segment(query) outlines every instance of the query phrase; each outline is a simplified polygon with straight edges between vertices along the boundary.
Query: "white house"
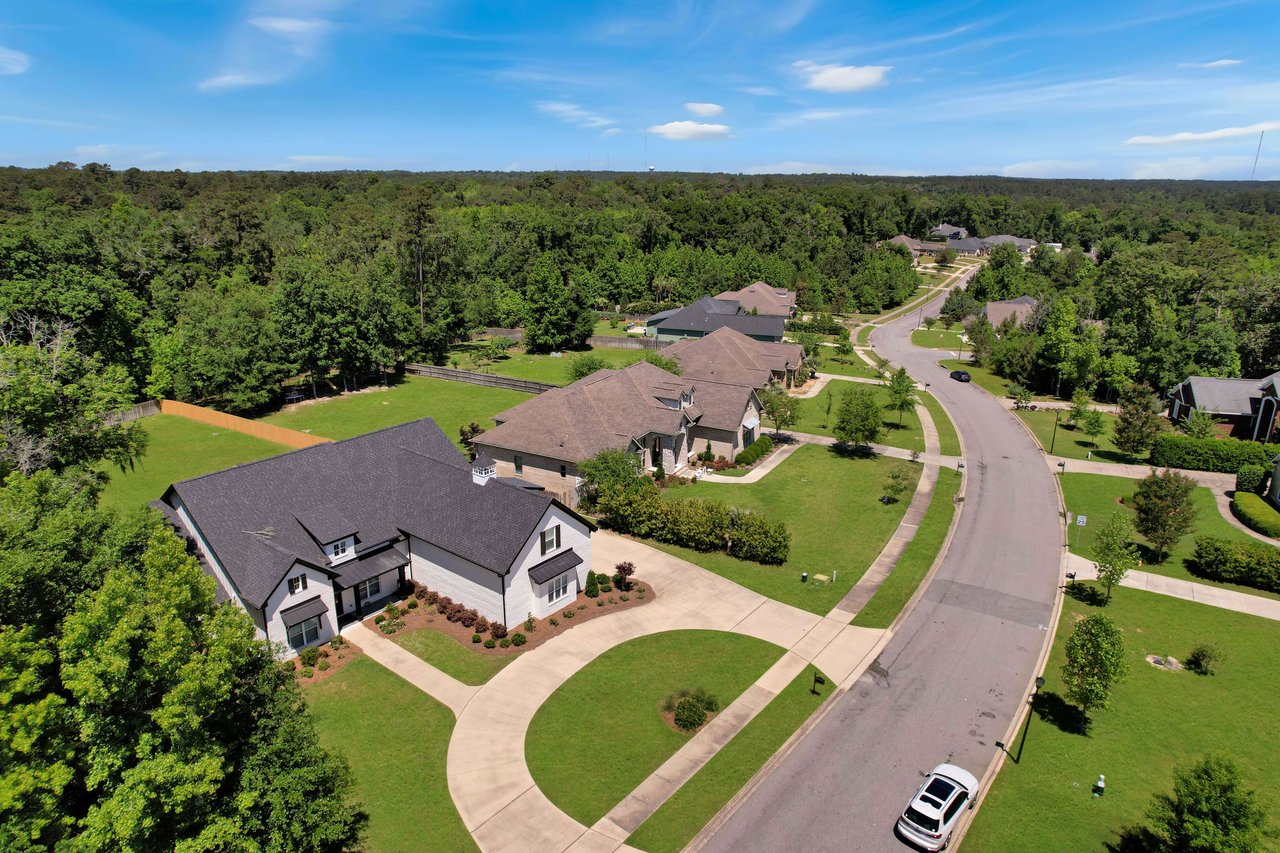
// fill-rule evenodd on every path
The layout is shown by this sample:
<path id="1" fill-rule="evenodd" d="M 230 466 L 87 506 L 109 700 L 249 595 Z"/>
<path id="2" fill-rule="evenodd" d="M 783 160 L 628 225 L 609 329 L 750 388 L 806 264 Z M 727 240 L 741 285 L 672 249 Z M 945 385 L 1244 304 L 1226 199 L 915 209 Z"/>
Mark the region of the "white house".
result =
<path id="1" fill-rule="evenodd" d="M 335 443 L 319 445 L 174 484 L 154 503 L 188 541 L 218 586 L 218 597 L 242 607 L 252 618 L 261 637 L 279 645 L 282 657 L 331 638 L 342 625 L 371 614 L 404 592 L 406 581 L 415 580 L 475 609 L 489 620 L 509 624 L 548 615 L 579 593 L 590 561 L 590 523 L 553 497 L 520 481 L 496 476 L 496 464 L 485 456 L 469 464 L 430 418 Z"/>

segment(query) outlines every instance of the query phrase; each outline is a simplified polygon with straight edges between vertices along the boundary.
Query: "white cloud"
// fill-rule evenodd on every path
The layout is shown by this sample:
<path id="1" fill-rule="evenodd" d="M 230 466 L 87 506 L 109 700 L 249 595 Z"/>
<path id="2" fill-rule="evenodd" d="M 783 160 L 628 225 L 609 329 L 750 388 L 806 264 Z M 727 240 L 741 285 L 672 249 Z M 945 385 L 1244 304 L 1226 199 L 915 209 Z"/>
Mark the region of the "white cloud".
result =
<path id="1" fill-rule="evenodd" d="M 337 166 L 354 165 L 367 162 L 365 158 L 340 155 L 292 155 L 285 158 L 290 162 L 300 165 L 317 166 Z"/>
<path id="2" fill-rule="evenodd" d="M 774 174 L 845 174 L 855 171 L 847 166 L 831 164 L 796 161 L 785 161 L 777 163 L 749 166 L 742 170 L 743 174 L 759 175 Z"/>
<path id="3" fill-rule="evenodd" d="M 137 146 L 112 144 L 79 145 L 73 150 L 78 161 L 85 162 L 97 162 L 102 163 L 113 162 L 117 165 L 150 164 L 159 159 L 165 157 L 168 152 Z"/>
<path id="4" fill-rule="evenodd" d="M 623 132 L 618 128 L 616 127 L 612 127 L 605 130 L 601 135 L 603 137 L 610 137 L 619 135 Z"/>
<path id="5" fill-rule="evenodd" d="M 1099 163 L 1095 161 L 1081 161 L 1050 159 L 1032 161 L 1026 161 L 1007 165 L 1001 170 L 1001 174 L 1008 177 L 1039 178 L 1087 177 L 1097 173 Z"/>
<path id="6" fill-rule="evenodd" d="M 884 85 L 887 81 L 886 76 L 892 66 L 844 66 L 836 64 L 820 64 L 805 60 L 793 62 L 793 67 L 806 77 L 805 88 L 836 93 L 860 91 Z"/>
<path id="7" fill-rule="evenodd" d="M 1221 59 L 1213 61 L 1199 63 L 1189 62 L 1179 63 L 1176 67 L 1184 69 L 1214 69 L 1233 66 L 1242 64 L 1242 60 L 1230 59 Z"/>
<path id="8" fill-rule="evenodd" d="M 710 103 L 689 102 L 683 105 L 687 111 L 701 117 L 715 117 L 723 114 L 724 109 L 721 105 Z"/>
<path id="9" fill-rule="evenodd" d="M 15 75 L 24 73 L 31 67 L 32 61 L 29 55 L 16 50 L 0 47 L 0 75 Z"/>
<path id="10" fill-rule="evenodd" d="M 785 128 L 814 122 L 838 120 L 856 117 L 870 114 L 874 110 L 855 108 L 814 108 L 783 115 L 775 119 L 772 126 L 776 128 Z"/>
<path id="11" fill-rule="evenodd" d="M 1159 145 L 1183 143 L 1213 141 L 1254 135 L 1266 131 L 1280 130 L 1280 121 L 1269 121 L 1243 127 L 1230 127 L 1202 132 L 1181 132 L 1164 136 L 1134 136 L 1125 141 L 1125 145 Z"/>
<path id="12" fill-rule="evenodd" d="M 334 29 L 334 25 L 328 20 L 317 18 L 273 17 L 257 17 L 249 19 L 248 23 L 260 31 L 279 38 L 286 42 L 292 53 L 304 58 L 313 56 L 323 48 L 327 36 Z"/>
<path id="13" fill-rule="evenodd" d="M 650 126 L 647 131 L 671 140 L 699 140 L 726 139 L 732 136 L 731 129 L 728 125 L 703 123 L 687 120 L 682 121 L 673 121 L 663 124 Z"/>
<path id="14" fill-rule="evenodd" d="M 279 84 L 296 75 L 325 54 L 329 41 L 339 27 L 325 15 L 343 6 L 342 0 L 256 0 L 255 15 L 242 20 L 230 34 L 221 70 L 198 83 L 198 88 L 205 92 L 219 92 L 254 86 Z"/>
<path id="15" fill-rule="evenodd" d="M 779 93 L 773 88 L 764 86 L 750 86 L 739 89 L 743 93 L 756 96 L 769 97 L 775 96 Z"/>
<path id="16" fill-rule="evenodd" d="M 1198 157 L 1177 157 L 1142 163 L 1134 170 L 1133 177 L 1139 179 L 1183 179 L 1187 180 L 1213 178 L 1244 180 L 1249 179 L 1254 157 L 1246 155 L 1232 155 L 1206 158 Z M 1265 175 L 1259 178 L 1267 179 Z"/>
<path id="17" fill-rule="evenodd" d="M 240 73 L 225 73 L 208 78 L 199 82 L 198 87 L 201 91 L 213 92 L 253 86 L 273 84 L 280 81 L 284 76 L 272 75 L 259 75 Z"/>
<path id="18" fill-rule="evenodd" d="M 539 102 L 534 105 L 541 112 L 569 123 L 588 128 L 602 127 L 612 124 L 613 120 L 591 112 L 576 104 L 564 102 Z"/>

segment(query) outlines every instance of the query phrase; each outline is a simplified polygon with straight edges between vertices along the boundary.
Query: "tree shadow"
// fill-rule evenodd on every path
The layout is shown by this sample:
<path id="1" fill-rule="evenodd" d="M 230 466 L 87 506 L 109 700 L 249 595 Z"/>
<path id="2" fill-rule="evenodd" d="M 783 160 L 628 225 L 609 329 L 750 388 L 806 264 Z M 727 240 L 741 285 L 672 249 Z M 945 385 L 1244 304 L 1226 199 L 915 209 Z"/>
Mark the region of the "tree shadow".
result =
<path id="1" fill-rule="evenodd" d="M 1074 582 L 1070 582 L 1066 586 L 1064 591 L 1066 595 L 1079 602 L 1092 607 L 1102 607 L 1107 603 L 1105 593 L 1095 585 Z"/>
<path id="2" fill-rule="evenodd" d="M 1054 726 L 1065 733 L 1088 736 L 1089 720 L 1086 714 L 1076 706 L 1068 702 L 1057 693 L 1049 691 L 1037 693 L 1032 702 L 1032 709 L 1041 720 Z"/>
<path id="3" fill-rule="evenodd" d="M 1123 828 L 1119 833 L 1117 841 L 1106 843 L 1105 848 L 1109 853 L 1158 853 L 1165 849 L 1158 838 L 1147 827 L 1131 825 Z"/>
<path id="4" fill-rule="evenodd" d="M 838 443 L 829 447 L 829 451 L 835 455 L 844 458 L 851 458 L 862 459 L 873 458 L 877 455 L 872 447 L 868 445 L 854 445 Z"/>

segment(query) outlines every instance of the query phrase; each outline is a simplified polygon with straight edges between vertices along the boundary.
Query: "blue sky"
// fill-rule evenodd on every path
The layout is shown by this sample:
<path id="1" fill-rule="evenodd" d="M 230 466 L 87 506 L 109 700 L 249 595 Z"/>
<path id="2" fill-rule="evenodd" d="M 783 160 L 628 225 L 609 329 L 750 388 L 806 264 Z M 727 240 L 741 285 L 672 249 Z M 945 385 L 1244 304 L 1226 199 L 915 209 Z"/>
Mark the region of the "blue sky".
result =
<path id="1" fill-rule="evenodd" d="M 0 163 L 38 167 L 62 160 L 167 169 L 643 169 L 744 172 L 857 172 L 879 174 L 999 174 L 1036 177 L 1249 178 L 1261 130 L 1267 130 L 1256 177 L 1280 179 L 1280 54 L 1275 50 L 1276 2 L 910 3 L 791 0 L 725 2 L 417 2 L 413 0 L 167 0 L 84 3 L 46 0 L 0 7 Z"/>

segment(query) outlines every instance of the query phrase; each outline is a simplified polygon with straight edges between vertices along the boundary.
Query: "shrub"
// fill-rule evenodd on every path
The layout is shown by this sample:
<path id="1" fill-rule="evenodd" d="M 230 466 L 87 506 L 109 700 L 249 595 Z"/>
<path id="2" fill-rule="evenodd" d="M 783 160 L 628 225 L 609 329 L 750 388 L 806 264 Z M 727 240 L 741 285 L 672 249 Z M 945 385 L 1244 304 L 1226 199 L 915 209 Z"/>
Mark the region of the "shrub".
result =
<path id="1" fill-rule="evenodd" d="M 705 449 L 698 457 L 699 460 L 705 463 L 713 462 L 716 457 L 711 444 L 710 439 L 706 443 Z"/>
<path id="2" fill-rule="evenodd" d="M 596 574 L 590 569 L 587 574 L 584 590 L 585 595 L 590 598 L 597 598 L 600 593 L 599 585 Z"/>
<path id="3" fill-rule="evenodd" d="M 460 616 L 459 620 L 463 626 L 469 628 L 475 625 L 479 618 L 478 612 L 474 609 L 466 609 Z"/>
<path id="4" fill-rule="evenodd" d="M 549 621 L 550 627 L 558 627 L 560 623 L 558 619 L 552 616 Z"/>
<path id="5" fill-rule="evenodd" d="M 399 629 L 404 627 L 403 621 L 396 619 L 382 622 L 379 626 L 383 634 L 390 634 L 394 633 Z"/>
<path id="6" fill-rule="evenodd" d="M 572 609 L 567 609 L 562 614 L 565 619 L 572 619 L 576 613 Z"/>
<path id="7" fill-rule="evenodd" d="M 424 600 L 429 606 L 435 606 L 440 598 L 439 592 L 427 589 L 425 593 Z"/>
<path id="8" fill-rule="evenodd" d="M 599 591 L 601 593 L 608 593 L 612 591 L 612 585 L 609 576 L 603 573 L 596 574 Z"/>
<path id="9" fill-rule="evenodd" d="M 345 645 L 346 641 L 341 635 L 334 635 L 329 642 L 330 648 L 337 649 Z"/>
<path id="10" fill-rule="evenodd" d="M 620 596 L 621 601 L 626 602 L 630 600 L 630 596 L 628 594 L 624 593 Z"/>
<path id="11" fill-rule="evenodd" d="M 605 601 L 602 599 L 597 599 L 596 602 L 596 606 L 598 607 L 602 607 L 605 605 Z"/>
<path id="12" fill-rule="evenodd" d="M 1192 649 L 1185 662 L 1186 668 L 1201 675 L 1212 675 L 1214 664 L 1221 662 L 1223 657 L 1220 651 L 1215 647 L 1206 643 L 1199 643 Z"/>
<path id="13" fill-rule="evenodd" d="M 503 648 L 509 648 L 512 644 L 511 639 L 504 638 L 499 642 L 499 646 Z"/>
<path id="14" fill-rule="evenodd" d="M 478 633 L 472 635 L 471 641 L 473 644 L 477 644 L 481 643 L 482 639 L 481 635 Z"/>
<path id="15" fill-rule="evenodd" d="M 621 591 L 625 592 L 630 590 L 631 586 L 630 578 L 635 574 L 635 567 L 632 562 L 627 561 L 616 564 L 613 579 L 614 585 Z"/>
<path id="16" fill-rule="evenodd" d="M 527 642 L 527 638 L 525 634 L 518 632 L 512 634 L 510 640 L 512 645 L 519 647 L 525 645 Z"/>
<path id="17" fill-rule="evenodd" d="M 490 626 L 490 634 L 494 639 L 501 640 L 507 636 L 508 630 L 504 623 L 494 622 Z"/>
<path id="18" fill-rule="evenodd" d="M 388 617 L 393 619 L 399 616 L 401 612 L 399 608 L 393 603 L 388 603 L 383 610 L 387 615 Z"/>
<path id="19" fill-rule="evenodd" d="M 414 599 L 421 601 L 425 599 L 428 593 L 428 590 L 426 586 L 416 581 L 411 580 L 407 582 L 410 586 Z"/>
<path id="20" fill-rule="evenodd" d="M 387 617 L 383 614 L 378 614 L 374 619 L 374 624 L 379 625 L 386 621 Z"/>
<path id="21" fill-rule="evenodd" d="M 536 630 L 536 626 L 535 621 L 530 612 L 524 624 L 524 628 L 526 632 L 532 632 Z"/>
<path id="22" fill-rule="evenodd" d="M 808 320 L 792 319 L 785 322 L 785 329 L 790 332 L 830 335 L 847 335 L 847 331 L 841 323 L 829 314 L 815 313 Z"/>
<path id="23" fill-rule="evenodd" d="M 1237 473 L 1246 465 L 1259 465 L 1265 468 L 1280 451 L 1280 445 L 1267 444 L 1230 438 L 1197 438 L 1183 434 L 1170 432 L 1158 436 L 1151 448 L 1150 461 L 1155 466 L 1230 473 Z"/>
<path id="24" fill-rule="evenodd" d="M 723 456 L 718 456 L 710 465 L 713 471 L 718 471 L 729 470 L 737 467 L 735 462 L 726 458 Z"/>
<path id="25" fill-rule="evenodd" d="M 315 666 L 319 658 L 319 650 L 314 647 L 306 647 L 299 651 L 298 656 L 300 663 L 304 666 Z"/>
<path id="26" fill-rule="evenodd" d="M 737 465 L 744 466 L 751 465 L 773 450 L 773 441 L 768 435 L 762 435 L 736 455 L 734 460 Z"/>
<path id="27" fill-rule="evenodd" d="M 1245 492 L 1261 495 L 1265 493 L 1268 470 L 1265 466 L 1254 464 L 1248 464 L 1241 467 L 1237 473 L 1235 489 L 1236 493 Z"/>
<path id="28" fill-rule="evenodd" d="M 714 713 L 720 711 L 720 704 L 717 698 L 710 694 L 703 688 L 699 688 L 687 694 L 692 698 L 699 702 L 707 713 Z"/>
<path id="29" fill-rule="evenodd" d="M 721 550 L 739 558 L 772 565 L 784 563 L 789 553 L 790 534 L 784 523 L 770 522 L 761 514 L 728 507 L 718 502 L 701 499 L 662 500 L 655 490 L 639 488 L 622 495 L 610 494 L 603 496 L 601 503 L 607 526 L 615 530 L 701 551 Z M 586 592 L 591 597 L 593 585 L 589 575 Z M 598 581 L 594 586 L 597 594 L 600 589 Z"/>
<path id="30" fill-rule="evenodd" d="M 326 659 L 321 659 L 316 666 L 319 671 L 325 671 L 331 667 L 330 661 Z"/>
<path id="31" fill-rule="evenodd" d="M 436 603 L 436 608 L 438 613 L 442 615 L 446 614 L 453 605 L 452 599 L 446 596 L 438 596 Z"/>
<path id="32" fill-rule="evenodd" d="M 320 658 L 328 658 L 330 655 L 329 649 L 322 647 L 316 647 Z"/>
<path id="33" fill-rule="evenodd" d="M 694 731 L 706 722 L 707 712 L 700 701 L 691 696 L 685 696 L 676 703 L 674 710 L 674 721 L 677 727 L 684 731 Z"/>
<path id="34" fill-rule="evenodd" d="M 455 602 L 450 605 L 445 615 L 448 621 L 453 622 L 460 622 L 467 609 L 461 602 Z"/>
<path id="35" fill-rule="evenodd" d="M 1198 576 L 1274 592 L 1280 592 L 1280 549 L 1260 542 L 1239 542 L 1206 536 L 1197 538 L 1194 554 L 1188 565 L 1189 570 Z"/>
<path id="36" fill-rule="evenodd" d="M 490 623 L 483 615 L 479 615 L 473 626 L 473 628 L 476 633 L 483 634 L 488 632 L 490 628 Z"/>
<path id="37" fill-rule="evenodd" d="M 307 678 L 311 678 L 314 676 L 314 672 L 312 668 L 308 666 L 301 667 L 300 673 L 301 677 Z"/>
<path id="38" fill-rule="evenodd" d="M 495 640 L 491 638 L 485 640 L 483 644 L 485 648 L 490 649 L 495 648 L 497 644 Z"/>
<path id="39" fill-rule="evenodd" d="M 1232 499 L 1231 504 L 1232 513 L 1246 526 L 1268 537 L 1280 539 L 1280 513 L 1264 498 L 1251 492 L 1237 490 Z"/>
<path id="40" fill-rule="evenodd" d="M 419 607 L 417 598 L 410 598 L 407 603 L 406 606 L 408 610 L 415 610 Z"/>

